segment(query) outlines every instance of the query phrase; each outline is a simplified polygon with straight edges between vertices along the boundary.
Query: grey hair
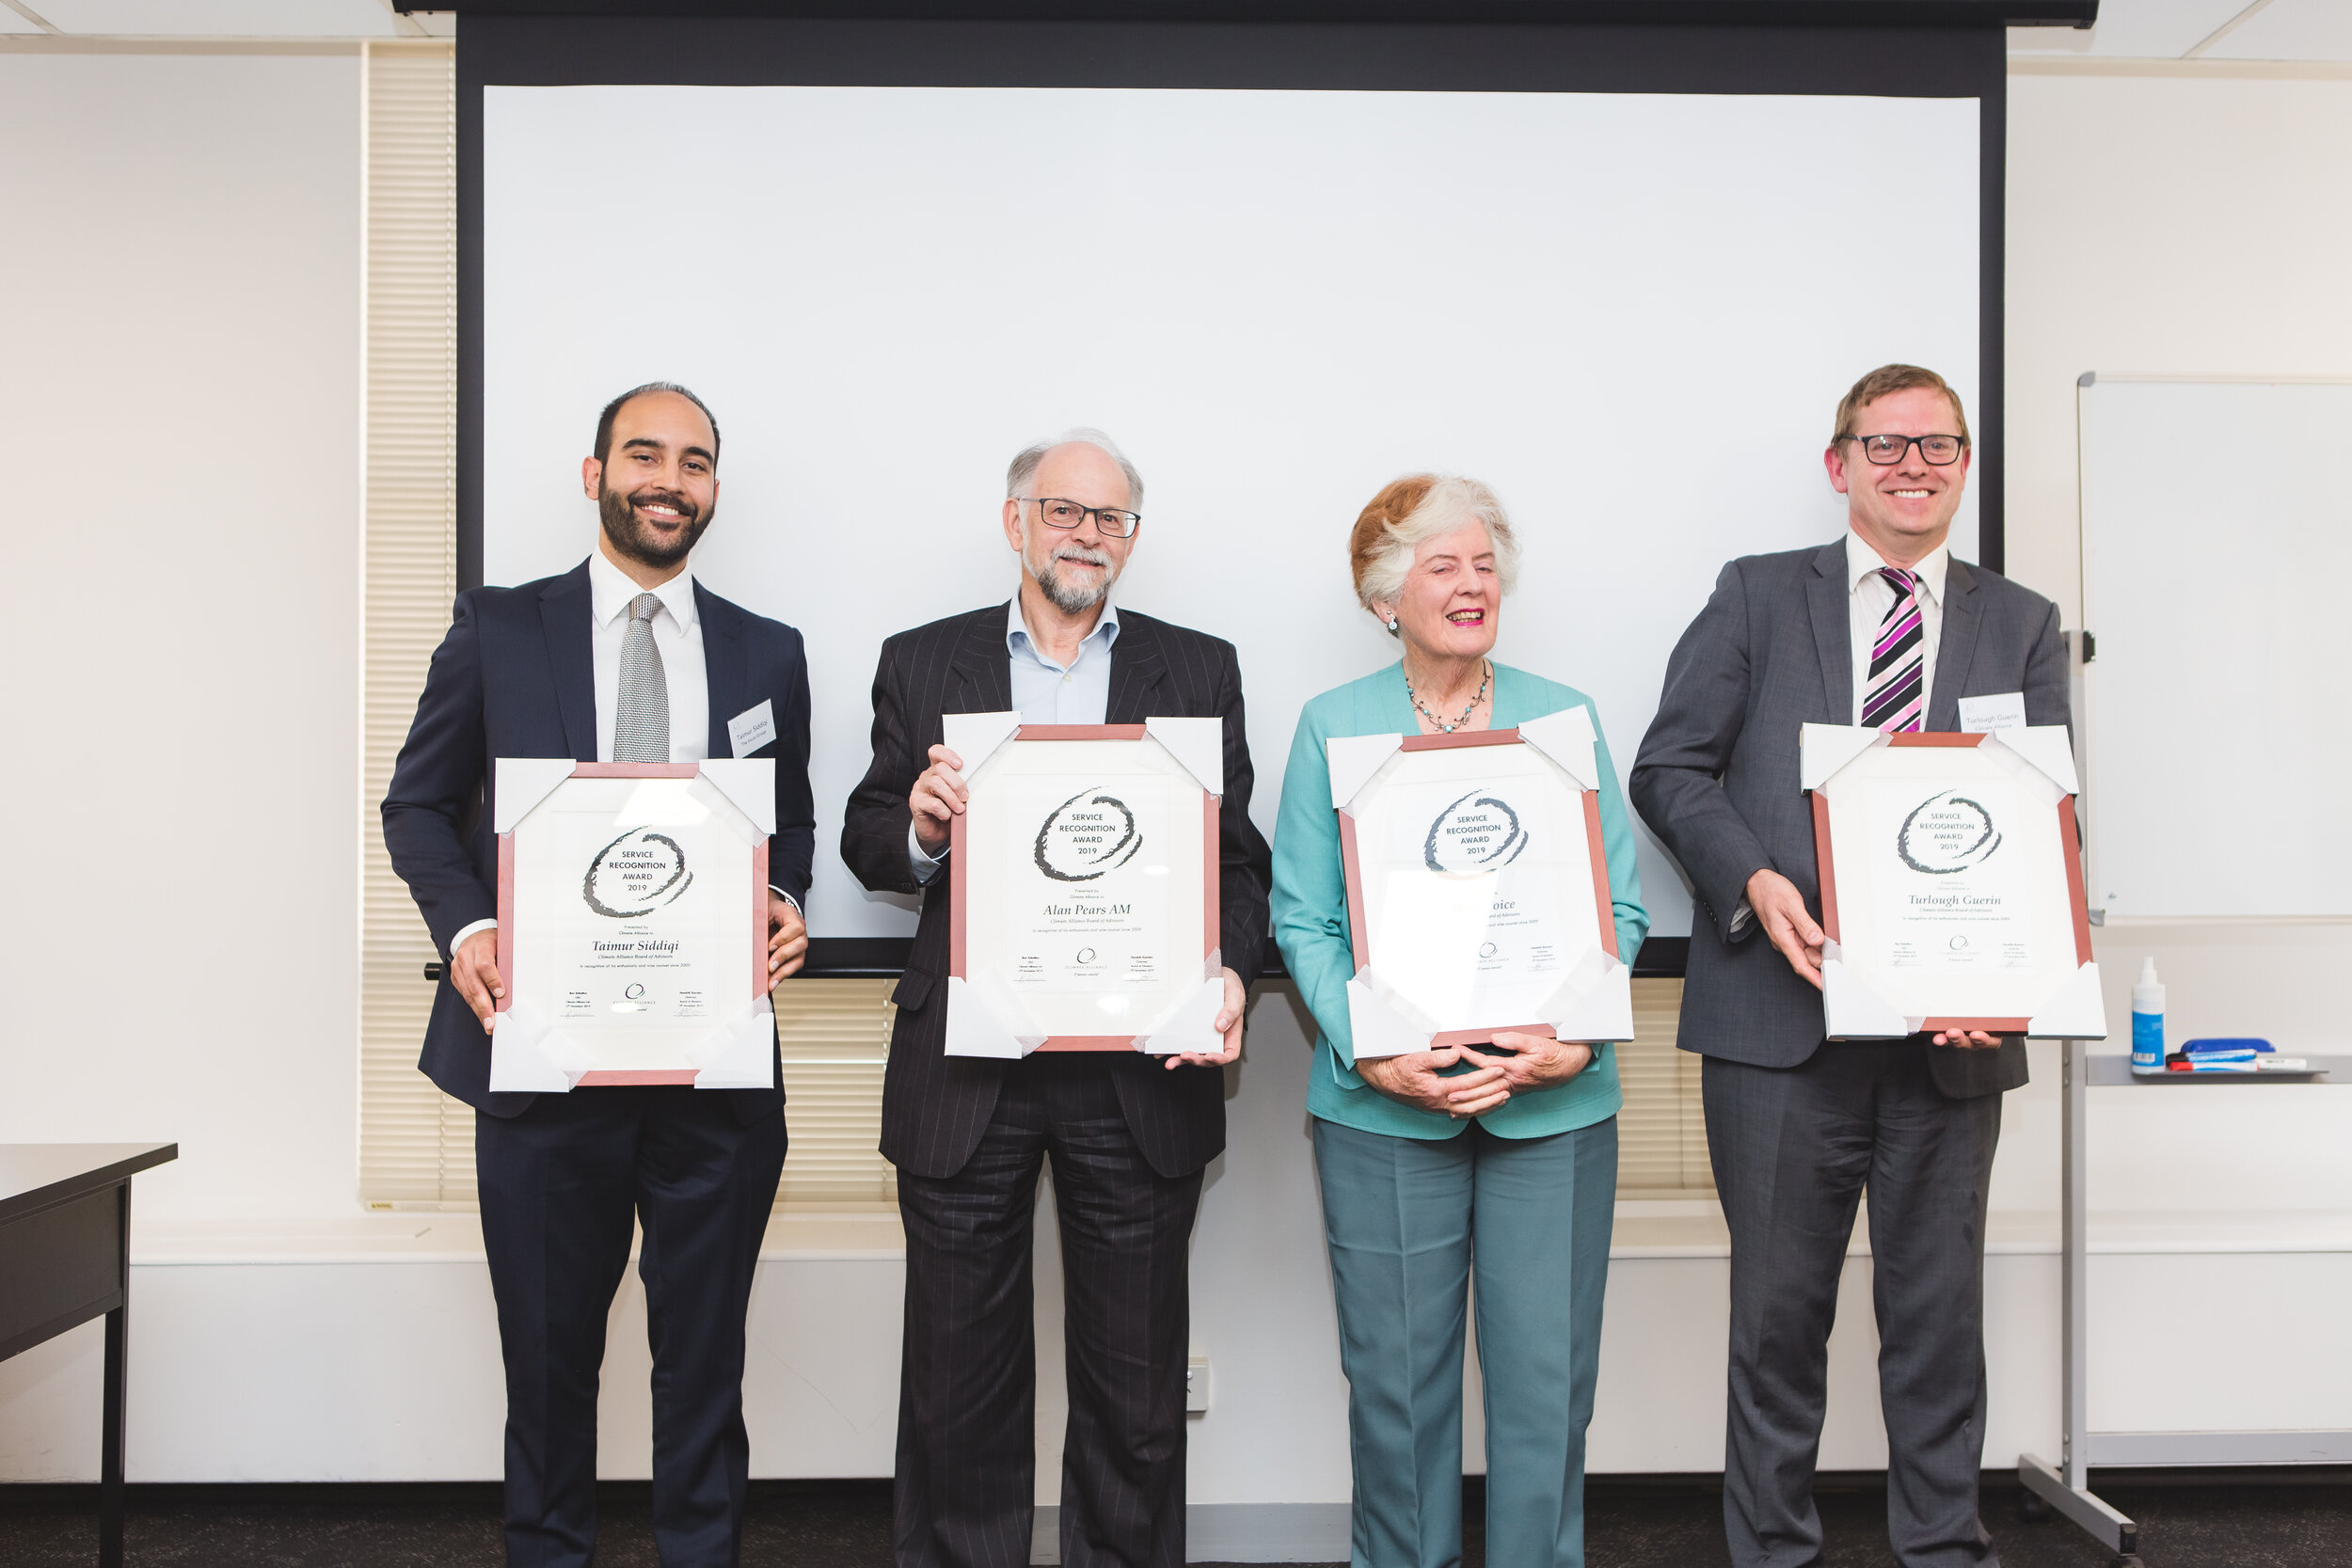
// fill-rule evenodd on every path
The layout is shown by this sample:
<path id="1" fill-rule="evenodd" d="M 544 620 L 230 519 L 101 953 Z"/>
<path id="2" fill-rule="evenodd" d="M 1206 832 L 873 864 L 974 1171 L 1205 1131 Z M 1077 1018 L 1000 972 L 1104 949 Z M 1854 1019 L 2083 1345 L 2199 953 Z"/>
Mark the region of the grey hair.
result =
<path id="1" fill-rule="evenodd" d="M 1475 520 L 1484 526 L 1493 548 L 1498 583 L 1505 595 L 1516 587 L 1521 553 L 1504 507 L 1491 489 L 1480 482 L 1457 476 L 1438 476 L 1413 509 L 1399 520 L 1385 524 L 1359 553 L 1356 585 L 1361 606 L 1371 610 L 1376 601 L 1398 603 L 1419 546 Z M 1359 523 L 1359 538 L 1372 519 Z"/>
<path id="2" fill-rule="evenodd" d="M 1025 490 L 1045 456 L 1054 449 L 1064 444 L 1079 443 L 1093 446 L 1112 458 L 1121 469 L 1130 490 L 1128 508 L 1140 513 L 1143 504 L 1144 483 L 1138 470 L 1105 433 L 1090 427 L 1075 427 L 1051 438 L 1035 442 L 1022 450 L 1013 459 L 1007 472 L 1007 497 L 1026 499 Z"/>

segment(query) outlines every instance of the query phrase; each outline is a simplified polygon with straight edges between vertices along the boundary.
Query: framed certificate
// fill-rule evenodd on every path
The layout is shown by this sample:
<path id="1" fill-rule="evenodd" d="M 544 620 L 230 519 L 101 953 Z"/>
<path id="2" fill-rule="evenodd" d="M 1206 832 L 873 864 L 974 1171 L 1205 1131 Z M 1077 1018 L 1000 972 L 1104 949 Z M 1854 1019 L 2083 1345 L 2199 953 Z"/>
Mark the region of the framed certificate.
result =
<path id="1" fill-rule="evenodd" d="M 1854 727 L 1807 724 L 1801 733 L 1802 773 L 1814 817 L 1824 944 L 1823 981 L 1826 1033 L 1832 1038 L 1897 1037 L 1919 1031 L 1976 1030 L 2048 1037 L 2104 1038 L 2106 1025 L 2090 941 L 2075 813 L 2076 784 L 2069 735 L 2064 726 L 2024 727 L 1981 734 L 1890 734 Z"/>
<path id="2" fill-rule="evenodd" d="M 1595 738 L 1589 709 L 1581 705 L 1512 729 L 1452 734 L 1333 737 L 1327 745 L 1343 857 L 1355 974 L 1347 988 L 1355 1057 L 1380 1058 L 1454 1044 L 1484 1044 L 1501 1030 L 1587 1040 L 1631 1039 L 1630 973 L 1618 953 L 1609 874 L 1601 837 Z"/>
<path id="3" fill-rule="evenodd" d="M 494 1021 L 490 1089 L 551 1092 L 612 1085 L 691 1085 L 702 1087 L 766 1087 L 773 1085 L 773 1026 L 768 982 L 768 840 L 773 826 L 773 762 L 759 758 L 679 765 L 580 764 L 563 759 L 498 759 L 496 794 L 499 844 L 499 962 L 506 991 Z"/>
<path id="4" fill-rule="evenodd" d="M 1211 1025 L 1223 999 L 1218 866 L 1223 726 L 1218 719 L 1157 719 L 1133 725 L 1034 726 L 1006 713 L 946 716 L 946 743 L 963 759 L 968 808 L 951 820 L 949 860 L 951 912 L 946 1054 L 1017 1058 L 1034 1051 L 1214 1052 L 1222 1044 Z"/>

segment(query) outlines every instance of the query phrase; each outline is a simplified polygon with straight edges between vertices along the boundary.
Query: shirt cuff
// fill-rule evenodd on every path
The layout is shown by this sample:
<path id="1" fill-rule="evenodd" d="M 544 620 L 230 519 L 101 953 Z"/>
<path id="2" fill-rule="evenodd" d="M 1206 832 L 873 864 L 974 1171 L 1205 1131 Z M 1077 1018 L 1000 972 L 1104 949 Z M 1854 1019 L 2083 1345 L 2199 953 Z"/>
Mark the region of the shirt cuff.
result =
<path id="1" fill-rule="evenodd" d="M 804 914 L 804 911 L 799 900 L 786 890 L 773 884 L 769 884 L 771 892 L 791 905 L 796 913 Z"/>
<path id="2" fill-rule="evenodd" d="M 928 884 L 936 875 L 946 857 L 946 851 L 935 858 L 922 848 L 914 825 L 911 821 L 907 843 L 912 873 L 918 885 Z"/>
<path id="3" fill-rule="evenodd" d="M 1754 910 L 1744 894 L 1732 912 L 1728 925 L 1727 935 L 1735 938 L 1745 929 L 1754 917 Z"/>
<path id="4" fill-rule="evenodd" d="M 456 950 L 474 935 L 484 931 L 496 931 L 499 923 L 494 919 L 483 919 L 470 924 L 461 928 L 453 937 L 450 944 L 450 954 L 453 959 Z"/>

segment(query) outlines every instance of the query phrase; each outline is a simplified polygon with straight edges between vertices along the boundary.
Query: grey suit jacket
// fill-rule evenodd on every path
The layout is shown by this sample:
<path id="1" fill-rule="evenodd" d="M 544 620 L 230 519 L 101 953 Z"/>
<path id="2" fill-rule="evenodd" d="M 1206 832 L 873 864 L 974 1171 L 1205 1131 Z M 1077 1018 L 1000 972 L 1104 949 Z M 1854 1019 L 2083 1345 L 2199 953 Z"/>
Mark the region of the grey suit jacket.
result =
<path id="1" fill-rule="evenodd" d="M 1659 710 L 1632 766 L 1629 787 L 1637 811 L 1683 868 L 1696 904 L 1679 1032 L 1682 1048 L 1765 1067 L 1799 1066 L 1824 1041 L 1821 998 L 1762 937 L 1753 919 L 1736 938 L 1728 929 L 1751 875 L 1769 866 L 1794 882 L 1817 920 L 1820 909 L 1813 822 L 1798 768 L 1801 724 L 1852 722 L 1852 659 L 1845 543 L 1735 560 L 1723 569 L 1712 595 L 1671 655 Z M 2067 664 L 2055 605 L 1995 573 L 1952 559 L 1926 729 L 1957 730 L 1959 698 L 2023 691 L 2029 724 L 2070 723 Z M 1995 1052 L 1946 1047 L 1933 1051 L 1935 1081 L 1947 1095 L 1964 1096 L 2007 1090 L 2026 1081 L 2023 1040 L 2011 1037 Z"/>

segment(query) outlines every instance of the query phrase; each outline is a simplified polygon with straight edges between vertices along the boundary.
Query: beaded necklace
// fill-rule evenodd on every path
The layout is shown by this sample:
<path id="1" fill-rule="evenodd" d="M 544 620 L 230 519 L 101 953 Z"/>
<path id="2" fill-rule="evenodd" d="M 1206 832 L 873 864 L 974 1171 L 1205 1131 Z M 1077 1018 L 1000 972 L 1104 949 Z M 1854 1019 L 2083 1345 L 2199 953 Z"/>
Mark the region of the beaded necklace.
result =
<path id="1" fill-rule="evenodd" d="M 1449 734 L 1455 733 L 1486 697 L 1491 680 L 1492 669 L 1490 662 L 1482 659 L 1482 679 L 1477 692 L 1456 720 L 1447 722 L 1429 710 L 1415 692 L 1408 673 L 1404 677 L 1413 707 L 1441 733 Z"/>

